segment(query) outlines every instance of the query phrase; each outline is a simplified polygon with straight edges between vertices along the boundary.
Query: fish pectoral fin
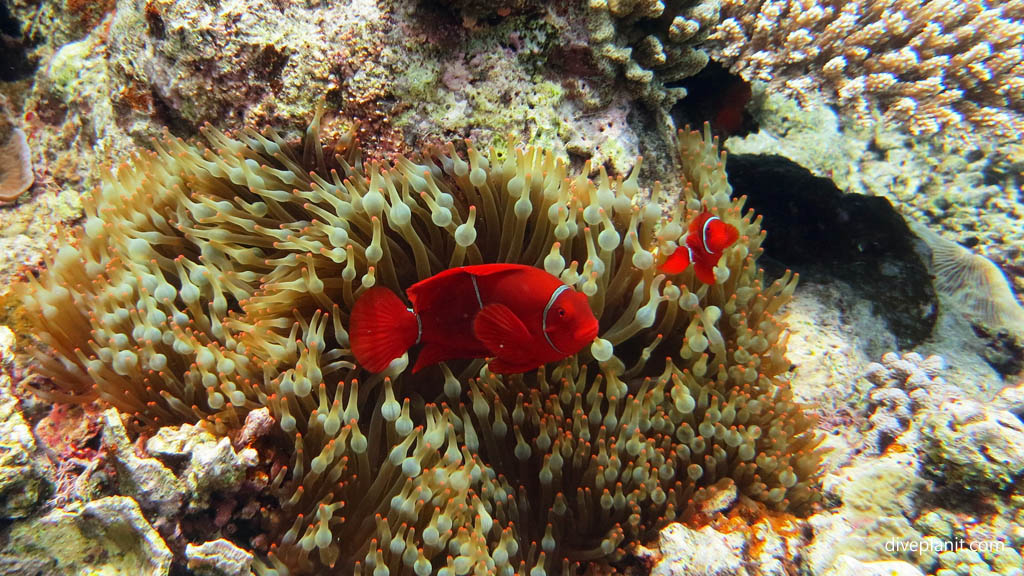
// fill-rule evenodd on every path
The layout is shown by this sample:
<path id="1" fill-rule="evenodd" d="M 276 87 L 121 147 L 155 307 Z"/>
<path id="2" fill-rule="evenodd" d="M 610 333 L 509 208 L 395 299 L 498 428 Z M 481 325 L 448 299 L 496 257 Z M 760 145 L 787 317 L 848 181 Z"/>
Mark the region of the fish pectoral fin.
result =
<path id="1" fill-rule="evenodd" d="M 532 338 L 527 328 L 520 318 L 509 308 L 502 304 L 490 304 L 482 309 L 476 316 L 474 320 L 474 334 L 494 356 L 507 359 L 519 357 L 530 353 Z"/>

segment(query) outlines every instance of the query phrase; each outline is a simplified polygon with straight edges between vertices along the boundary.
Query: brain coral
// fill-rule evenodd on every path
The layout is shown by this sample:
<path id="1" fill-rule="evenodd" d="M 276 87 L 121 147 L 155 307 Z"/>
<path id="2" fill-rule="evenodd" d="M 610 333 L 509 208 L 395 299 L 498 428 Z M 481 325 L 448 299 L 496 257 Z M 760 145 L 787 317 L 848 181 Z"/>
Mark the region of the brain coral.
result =
<path id="1" fill-rule="evenodd" d="M 483 151 L 451 145 L 384 164 L 363 164 L 350 134 L 324 151 L 315 119 L 302 149 L 293 149 L 274 132 L 228 135 L 206 128 L 207 146 L 167 139 L 110 175 L 87 203 L 85 223 L 47 257 L 46 269 L 19 286 L 25 317 L 38 334 L 37 369 L 53 381 L 38 392 L 53 399 L 81 401 L 97 397 L 153 425 L 201 422 L 222 433 L 238 426 L 253 409 L 268 406 L 276 422 L 276 453 L 288 459 L 266 487 L 279 505 L 261 509 L 263 528 L 273 544 L 261 560 L 259 574 L 546 574 L 612 556 L 672 520 L 697 518 L 702 500 L 733 484 L 750 506 L 803 513 L 817 500 L 818 438 L 786 385 L 785 331 L 774 315 L 796 287 L 790 276 L 765 287 L 756 264 L 764 234 L 740 199 L 730 199 L 723 161 L 707 133 L 679 133 L 682 198 L 672 203 L 656 182 L 649 194 L 638 185 L 638 167 L 626 178 L 571 173 L 562 158 L 533 147 Z M 346 332 L 348 312 L 361 291 L 378 283 L 399 291 L 452 265 L 515 261 L 540 266 L 588 294 L 602 336 L 582 354 L 527 374 L 499 377 L 487 371 L 485 360 L 452 362 L 411 375 L 405 359 L 382 374 L 369 374 L 353 362 Z M 696 281 L 691 270 L 667 279 L 656 268 L 703 206 L 738 228 L 742 238 L 725 252 L 711 286 Z"/>

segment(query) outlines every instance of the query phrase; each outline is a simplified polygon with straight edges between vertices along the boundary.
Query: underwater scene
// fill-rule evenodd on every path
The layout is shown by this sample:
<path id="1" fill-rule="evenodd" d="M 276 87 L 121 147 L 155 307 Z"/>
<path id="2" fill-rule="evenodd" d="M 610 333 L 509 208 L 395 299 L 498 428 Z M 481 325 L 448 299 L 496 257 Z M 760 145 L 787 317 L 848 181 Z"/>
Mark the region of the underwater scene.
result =
<path id="1" fill-rule="evenodd" d="M 601 576 L 1024 576 L 1024 39 L 1023 0 L 0 0 L 0 575 L 5 576 Z"/>

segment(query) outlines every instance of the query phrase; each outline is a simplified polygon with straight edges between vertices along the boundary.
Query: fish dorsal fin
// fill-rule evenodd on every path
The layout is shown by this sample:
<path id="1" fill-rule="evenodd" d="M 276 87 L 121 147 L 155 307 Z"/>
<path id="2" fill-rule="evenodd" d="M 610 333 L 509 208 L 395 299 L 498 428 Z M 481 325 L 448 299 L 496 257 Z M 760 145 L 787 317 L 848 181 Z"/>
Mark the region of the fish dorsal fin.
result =
<path id="1" fill-rule="evenodd" d="M 488 349 L 495 356 L 501 358 L 515 358 L 530 349 L 532 338 L 527 328 L 520 318 L 509 308 L 502 304 L 491 304 L 484 307 L 476 316 L 474 320 L 474 334 Z"/>
<path id="2" fill-rule="evenodd" d="M 445 270 L 431 277 L 416 283 L 407 289 L 406 294 L 415 309 L 422 312 L 444 302 L 450 297 L 450 293 L 445 289 L 451 287 L 453 281 L 457 281 L 461 277 L 474 277 L 479 278 L 521 271 L 532 267 L 514 264 L 485 264 L 460 267 Z"/>

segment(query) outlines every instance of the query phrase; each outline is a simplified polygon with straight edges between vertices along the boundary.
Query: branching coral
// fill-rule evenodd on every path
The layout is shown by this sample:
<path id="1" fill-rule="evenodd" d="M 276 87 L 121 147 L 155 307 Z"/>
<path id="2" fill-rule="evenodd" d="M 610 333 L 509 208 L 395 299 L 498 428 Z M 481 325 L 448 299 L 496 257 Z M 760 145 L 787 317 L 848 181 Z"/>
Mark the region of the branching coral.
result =
<path id="1" fill-rule="evenodd" d="M 1020 48 L 1024 32 L 1024 7 L 1019 1 L 939 1 L 899 0 L 838 2 L 830 0 L 770 0 L 759 2 L 725 0 L 722 4 L 723 21 L 711 38 L 715 57 L 749 80 L 761 79 L 803 96 L 817 87 L 860 120 L 869 120 L 876 104 L 887 118 L 904 125 L 912 134 L 935 134 L 941 131 L 953 141 L 970 141 L 976 128 L 1016 141 L 1024 125 L 1024 53 Z"/>
<path id="2" fill-rule="evenodd" d="M 57 385 L 40 393 L 56 399 L 81 400 L 96 396 L 154 425 L 201 421 L 217 431 L 239 426 L 251 411 L 268 406 L 287 462 L 268 486 L 281 505 L 262 514 L 272 545 L 260 574 L 338 573 L 543 574 L 610 556 L 673 519 L 694 519 L 703 501 L 725 486 L 768 508 L 803 513 L 817 500 L 818 439 L 786 385 L 785 331 L 774 315 L 796 287 L 789 275 L 765 288 L 756 262 L 765 233 L 730 193 L 717 143 L 698 133 L 679 133 L 683 198 L 671 203 L 656 182 L 649 195 L 638 186 L 638 165 L 627 178 L 570 174 L 564 160 L 536 147 L 457 151 L 453 144 L 385 164 L 363 164 L 349 135 L 325 153 L 319 143 L 317 118 L 299 156 L 275 133 L 243 132 L 233 137 L 206 128 L 208 148 L 168 139 L 111 175 L 87 205 L 85 225 L 48 258 L 46 270 L 19 287 L 26 315 L 43 342 L 36 355 L 40 371 Z M 381 283 L 397 292 L 448 267 L 485 262 L 518 262 L 540 266 L 586 293 L 600 322 L 601 336 L 587 352 L 529 374 L 500 377 L 488 372 L 484 360 L 451 362 L 411 375 L 404 361 L 371 375 L 355 364 L 348 347 L 347 314 L 362 289 Z M 738 228 L 742 238 L 722 256 L 713 286 L 699 283 L 691 270 L 667 279 L 655 267 L 675 247 L 689 220 L 705 207 Z"/>

